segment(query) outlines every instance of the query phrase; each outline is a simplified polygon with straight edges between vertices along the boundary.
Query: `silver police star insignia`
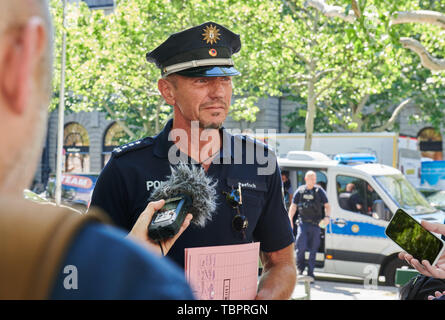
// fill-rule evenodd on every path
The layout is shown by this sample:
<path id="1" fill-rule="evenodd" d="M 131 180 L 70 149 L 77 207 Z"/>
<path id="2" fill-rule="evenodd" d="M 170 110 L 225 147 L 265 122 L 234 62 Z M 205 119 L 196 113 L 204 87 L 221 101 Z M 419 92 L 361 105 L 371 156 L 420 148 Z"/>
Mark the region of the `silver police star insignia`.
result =
<path id="1" fill-rule="evenodd" d="M 216 28 L 216 26 L 209 25 L 205 27 L 204 32 L 202 35 L 204 36 L 203 40 L 208 44 L 210 43 L 211 45 L 217 42 L 217 41 L 221 39 L 219 38 L 220 34 L 219 32 L 220 30 Z"/>

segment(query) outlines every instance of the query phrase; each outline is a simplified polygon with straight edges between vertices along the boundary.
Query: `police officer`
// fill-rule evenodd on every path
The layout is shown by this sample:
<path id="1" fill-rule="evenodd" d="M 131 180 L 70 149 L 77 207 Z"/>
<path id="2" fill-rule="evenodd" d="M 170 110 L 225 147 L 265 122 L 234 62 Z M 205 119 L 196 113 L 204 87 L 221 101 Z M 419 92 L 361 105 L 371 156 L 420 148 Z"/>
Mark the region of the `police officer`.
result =
<path id="1" fill-rule="evenodd" d="M 147 55 L 147 60 L 156 64 L 163 76 L 158 81 L 158 89 L 167 104 L 173 106 L 174 116 L 157 136 L 145 138 L 116 149 L 99 177 L 93 193 L 91 205 L 100 207 L 109 213 L 115 223 L 128 231 L 132 229 L 154 188 L 171 174 L 171 165 L 177 164 L 178 159 L 204 168 L 206 174 L 217 180 L 217 209 L 209 223 L 203 228 L 190 225 L 167 252 L 168 256 L 180 265 L 184 266 L 184 248 L 238 244 L 256 241 L 260 242 L 260 254 L 264 267 L 257 299 L 288 299 L 293 291 L 296 279 L 293 246 L 293 235 L 282 199 L 280 171 L 274 154 L 263 145 L 245 136 L 233 136 L 222 127 L 230 107 L 232 92 L 232 76 L 239 75 L 231 57 L 240 50 L 241 44 L 239 36 L 223 26 L 213 22 L 209 22 L 174 34 Z M 226 195 L 240 189 L 242 201 L 234 203 L 227 200 Z M 257 156 L 250 162 L 255 149 L 255 155 L 263 154 L 267 161 L 259 161 Z"/>
<path id="2" fill-rule="evenodd" d="M 299 187 L 294 194 L 292 204 L 289 210 L 289 217 L 294 228 L 297 232 L 296 241 L 297 263 L 298 273 L 302 274 L 305 268 L 305 252 L 309 250 L 308 271 L 308 275 L 313 282 L 316 253 L 320 245 L 320 236 L 321 230 L 319 225 L 321 221 L 325 226 L 329 223 L 330 211 L 330 206 L 325 191 L 320 186 L 316 185 L 316 173 L 310 170 L 305 175 L 305 180 L 306 184 Z M 326 216 L 323 219 L 323 210 Z M 297 227 L 297 218 L 299 222 Z"/>

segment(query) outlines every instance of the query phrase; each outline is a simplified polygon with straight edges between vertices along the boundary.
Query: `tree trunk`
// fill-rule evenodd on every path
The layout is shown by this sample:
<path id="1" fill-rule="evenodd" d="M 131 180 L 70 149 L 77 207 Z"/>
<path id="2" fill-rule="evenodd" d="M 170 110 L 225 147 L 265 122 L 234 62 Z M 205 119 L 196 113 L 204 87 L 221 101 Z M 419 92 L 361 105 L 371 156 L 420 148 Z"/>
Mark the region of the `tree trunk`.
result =
<path id="1" fill-rule="evenodd" d="M 368 101 L 370 97 L 370 94 L 365 94 L 364 96 L 359 102 L 356 107 L 357 108 L 353 108 L 352 117 L 352 121 L 356 123 L 357 123 L 357 128 L 353 131 L 357 132 L 361 132 L 363 127 L 364 122 L 362 118 L 363 116 L 362 112 L 364 107 Z"/>
<path id="2" fill-rule="evenodd" d="M 314 80 L 313 78 L 308 81 L 308 89 L 307 106 L 307 110 L 305 122 L 305 132 L 304 151 L 310 151 L 311 149 L 312 140 L 314 129 L 314 121 L 316 114 L 315 86 Z"/>

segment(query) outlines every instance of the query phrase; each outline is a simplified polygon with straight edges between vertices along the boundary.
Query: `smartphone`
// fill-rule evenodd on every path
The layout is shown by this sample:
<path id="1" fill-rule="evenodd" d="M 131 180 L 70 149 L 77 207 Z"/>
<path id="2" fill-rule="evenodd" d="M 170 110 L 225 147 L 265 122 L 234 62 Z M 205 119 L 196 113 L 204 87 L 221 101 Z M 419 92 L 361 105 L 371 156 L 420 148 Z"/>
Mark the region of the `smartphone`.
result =
<path id="1" fill-rule="evenodd" d="M 405 251 L 421 262 L 423 260 L 430 261 L 431 265 L 435 265 L 442 254 L 444 250 L 445 246 L 443 241 L 425 228 L 411 216 L 402 209 L 398 209 L 392 218 L 384 233 L 393 241 Z"/>

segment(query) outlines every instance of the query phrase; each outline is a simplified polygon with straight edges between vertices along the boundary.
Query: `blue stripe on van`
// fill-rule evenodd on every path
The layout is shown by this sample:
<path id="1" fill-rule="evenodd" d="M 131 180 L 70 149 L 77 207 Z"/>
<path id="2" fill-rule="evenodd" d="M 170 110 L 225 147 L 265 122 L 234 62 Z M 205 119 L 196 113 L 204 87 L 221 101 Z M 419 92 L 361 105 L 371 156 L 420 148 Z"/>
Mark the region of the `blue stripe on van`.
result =
<path id="1" fill-rule="evenodd" d="M 332 234 L 346 235 L 355 236 L 374 237 L 381 238 L 387 238 L 384 232 L 386 227 L 384 227 L 369 223 L 350 221 L 346 221 L 346 224 L 343 228 L 331 222 L 330 228 L 327 228 L 327 233 Z"/>

